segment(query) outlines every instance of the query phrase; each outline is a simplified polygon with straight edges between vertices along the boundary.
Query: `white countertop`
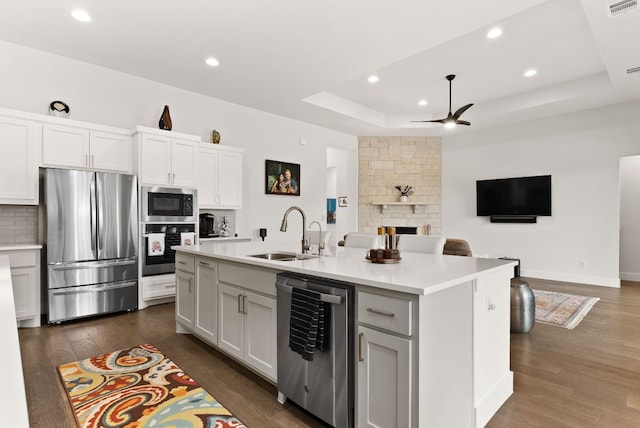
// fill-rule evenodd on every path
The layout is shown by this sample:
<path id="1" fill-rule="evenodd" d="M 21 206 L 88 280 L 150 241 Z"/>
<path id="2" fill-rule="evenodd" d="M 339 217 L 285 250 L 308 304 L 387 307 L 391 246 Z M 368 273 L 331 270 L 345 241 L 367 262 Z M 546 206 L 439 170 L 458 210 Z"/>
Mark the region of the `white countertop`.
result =
<path id="1" fill-rule="evenodd" d="M 0 254 L 0 337 L 3 347 L 3 352 L 0 352 L 0 365 L 3 369 L 3 381 L 6 386 L 0 405 L 0 413 L 3 419 L 3 426 L 20 427 L 29 428 L 28 414 L 18 334 L 8 256 Z"/>
<path id="2" fill-rule="evenodd" d="M 39 244 L 17 244 L 13 245 L 0 245 L 0 251 L 14 251 L 25 250 L 42 249 L 43 246 Z"/>
<path id="3" fill-rule="evenodd" d="M 400 254 L 402 259 L 398 264 L 378 264 L 369 262 L 365 258 L 367 250 L 359 248 L 349 248 L 339 247 L 332 249 L 335 255 L 296 261 L 275 261 L 251 257 L 249 255 L 280 251 L 300 252 L 300 244 L 254 241 L 236 243 L 232 242 L 215 244 L 206 242 L 196 246 L 173 246 L 175 250 L 190 254 L 257 266 L 333 279 L 395 291 L 421 295 L 427 295 L 478 277 L 484 273 L 516 265 L 515 261 L 492 259 L 404 252 Z"/>

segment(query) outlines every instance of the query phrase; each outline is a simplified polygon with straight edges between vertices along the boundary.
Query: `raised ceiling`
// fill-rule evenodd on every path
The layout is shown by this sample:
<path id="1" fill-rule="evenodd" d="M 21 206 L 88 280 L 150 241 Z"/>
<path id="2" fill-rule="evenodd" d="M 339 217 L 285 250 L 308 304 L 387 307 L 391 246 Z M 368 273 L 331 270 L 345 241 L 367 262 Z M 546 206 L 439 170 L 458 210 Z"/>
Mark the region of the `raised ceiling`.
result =
<path id="1" fill-rule="evenodd" d="M 611 18 L 608 6 L 616 1 L 588 0 L 456 0 L 326 0 L 318 3 L 296 0 L 261 1 L 77 0 L 1 0 L 0 39 L 105 67 L 224 100 L 356 135 L 446 135 L 441 125 L 411 123 L 445 116 L 448 109 L 448 85 L 444 75 L 457 74 L 453 84 L 453 110 L 469 102 L 475 105 L 462 116 L 473 126 L 456 128 L 453 132 L 468 132 L 510 122 L 518 122 L 640 99 L 640 72 L 628 74 L 625 70 L 640 67 L 640 7 L 630 7 L 627 12 Z M 75 22 L 69 13 L 75 8 L 83 8 L 93 17 L 90 23 Z M 496 39 L 485 38 L 488 30 L 498 25 L 504 34 Z M 213 69 L 203 62 L 212 55 L 222 63 Z M 531 67 L 537 69 L 538 75 L 525 79 L 523 72 Z M 366 78 L 373 73 L 381 79 L 373 85 Z M 425 107 L 417 104 L 422 98 L 429 102 Z"/>

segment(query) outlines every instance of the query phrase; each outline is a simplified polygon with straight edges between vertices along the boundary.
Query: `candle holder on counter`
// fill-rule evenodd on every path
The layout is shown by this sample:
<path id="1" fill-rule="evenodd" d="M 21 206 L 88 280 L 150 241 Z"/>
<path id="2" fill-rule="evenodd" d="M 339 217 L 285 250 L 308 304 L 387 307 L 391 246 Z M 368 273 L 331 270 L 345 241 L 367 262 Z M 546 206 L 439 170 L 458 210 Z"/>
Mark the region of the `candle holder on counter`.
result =
<path id="1" fill-rule="evenodd" d="M 365 258 L 373 263 L 398 263 L 401 259 L 399 250 L 397 248 L 397 239 L 398 237 L 395 232 L 395 228 L 391 227 L 387 229 L 384 227 L 378 227 L 379 248 L 372 249 L 368 250 L 367 255 Z"/>

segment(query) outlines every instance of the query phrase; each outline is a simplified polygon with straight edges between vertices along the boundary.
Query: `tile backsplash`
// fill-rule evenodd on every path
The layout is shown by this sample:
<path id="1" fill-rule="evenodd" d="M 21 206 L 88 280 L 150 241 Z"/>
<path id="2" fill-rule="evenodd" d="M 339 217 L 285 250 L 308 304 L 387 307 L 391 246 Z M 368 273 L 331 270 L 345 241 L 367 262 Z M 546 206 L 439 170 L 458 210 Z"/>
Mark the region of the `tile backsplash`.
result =
<path id="1" fill-rule="evenodd" d="M 38 244 L 38 206 L 0 205 L 0 245 Z"/>

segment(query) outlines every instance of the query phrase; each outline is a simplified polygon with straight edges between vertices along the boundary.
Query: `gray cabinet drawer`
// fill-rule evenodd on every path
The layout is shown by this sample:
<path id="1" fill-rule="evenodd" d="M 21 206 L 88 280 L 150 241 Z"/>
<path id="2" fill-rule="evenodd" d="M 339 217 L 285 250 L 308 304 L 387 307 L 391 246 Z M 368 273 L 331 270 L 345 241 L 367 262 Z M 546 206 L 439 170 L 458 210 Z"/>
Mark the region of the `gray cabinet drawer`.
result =
<path id="1" fill-rule="evenodd" d="M 366 324 L 407 336 L 412 336 L 412 301 L 405 299 L 358 291 L 358 306 L 357 311 L 359 324 Z"/>

